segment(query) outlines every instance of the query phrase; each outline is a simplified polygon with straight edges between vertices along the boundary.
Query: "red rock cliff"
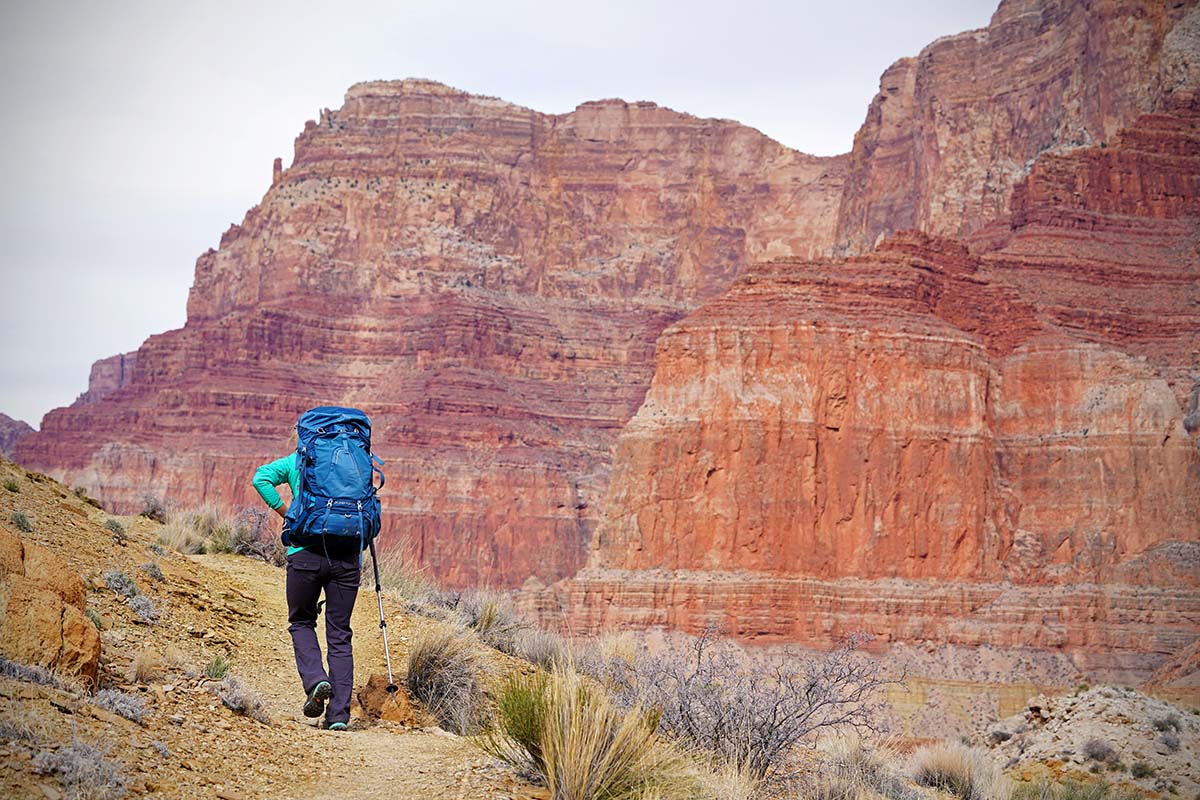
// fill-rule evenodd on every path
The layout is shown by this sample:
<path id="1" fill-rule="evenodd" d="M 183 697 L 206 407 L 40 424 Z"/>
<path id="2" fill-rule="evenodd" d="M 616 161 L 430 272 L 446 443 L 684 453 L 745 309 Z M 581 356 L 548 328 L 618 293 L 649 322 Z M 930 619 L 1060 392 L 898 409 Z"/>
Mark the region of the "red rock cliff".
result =
<path id="1" fill-rule="evenodd" d="M 1200 369 L 1200 105 L 1181 97 L 1166 113 L 1144 116 L 1109 145 L 1042 157 L 1014 196 L 1015 215 L 982 231 L 970 245 L 913 233 L 888 239 L 874 254 L 844 261 L 782 261 L 754 267 L 727 292 L 666 330 L 658 342 L 655 376 L 645 402 L 619 438 L 613 476 L 587 569 L 549 594 L 570 612 L 572 629 L 668 625 L 697 631 L 714 622 L 745 638 L 825 643 L 832 636 L 863 629 L 889 642 L 919 641 L 1060 649 L 1104 675 L 1143 681 L 1172 654 L 1200 640 L 1200 452 L 1184 424 Z"/>
<path id="2" fill-rule="evenodd" d="M 254 466 L 281 453 L 298 412 L 318 402 L 361 406 L 373 416 L 376 448 L 387 462 L 385 539 L 407 534 L 439 576 L 453 583 L 519 583 L 532 574 L 549 580 L 573 573 L 582 563 L 617 433 L 639 405 L 650 377 L 654 342 L 663 327 L 730 284 L 746 260 L 829 249 L 844 160 L 806 157 L 736 123 L 695 118 L 647 103 L 594 102 L 557 117 L 422 81 L 362 83 L 348 91 L 343 109 L 325 112 L 298 137 L 293 166 L 277 174 L 263 201 L 198 260 L 185 328 L 151 337 L 136 353 L 97 363 L 89 390 L 73 407 L 52 412 L 16 456 L 23 462 L 82 486 L 116 510 L 136 510 L 144 494 L 158 494 L 183 507 L 204 500 L 255 502 L 247 481 Z"/>
<path id="3" fill-rule="evenodd" d="M 1105 141 L 1140 115 L 1157 110 L 1166 96 L 1195 81 L 1199 63 L 1200 15 L 1194 2 L 1106 0 L 1003 0 L 987 28 L 938 39 L 913 58 L 901 59 L 884 73 L 864 123 L 855 138 L 837 222 L 837 250 L 848 254 L 867 251 L 885 235 L 908 227 L 942 235 L 963 235 L 1007 214 L 1012 187 L 1023 181 L 1033 160 L 1044 152 L 1061 152 Z"/>

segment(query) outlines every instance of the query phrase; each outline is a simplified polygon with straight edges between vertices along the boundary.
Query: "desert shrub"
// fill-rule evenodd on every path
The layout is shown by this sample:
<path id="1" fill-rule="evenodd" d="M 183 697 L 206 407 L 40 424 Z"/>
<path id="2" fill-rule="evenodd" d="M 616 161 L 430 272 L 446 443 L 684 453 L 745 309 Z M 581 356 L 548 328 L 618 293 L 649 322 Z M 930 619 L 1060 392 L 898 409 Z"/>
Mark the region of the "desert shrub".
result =
<path id="1" fill-rule="evenodd" d="M 156 582 L 161 582 L 166 579 L 158 563 L 152 562 L 148 562 L 141 565 L 140 568 L 146 575 Z"/>
<path id="2" fill-rule="evenodd" d="M 3 485 L 6 490 L 10 492 L 17 493 L 21 490 L 18 483 L 16 480 L 10 478 L 3 481 Z"/>
<path id="3" fill-rule="evenodd" d="M 515 634 L 515 654 L 545 669 L 551 669 L 564 663 L 568 656 L 568 649 L 564 641 L 558 634 L 535 627 L 524 627 Z"/>
<path id="4" fill-rule="evenodd" d="M 1159 739 L 1162 743 L 1169 751 L 1174 752 L 1178 750 L 1180 746 L 1180 740 L 1178 735 L 1172 732 L 1164 731 L 1159 735 Z"/>
<path id="5" fill-rule="evenodd" d="M 156 555 L 161 556 L 165 556 L 165 551 L 162 545 L 158 542 L 154 542 L 149 545 L 149 550 Z"/>
<path id="6" fill-rule="evenodd" d="M 1117 758 L 1117 754 L 1108 742 L 1097 738 L 1090 738 L 1083 744 L 1083 753 L 1088 759 L 1099 762 L 1115 762 Z"/>
<path id="7" fill-rule="evenodd" d="M 1133 763 L 1130 768 L 1130 774 L 1136 779 L 1140 779 L 1152 777 L 1157 773 L 1154 767 L 1144 760 L 1140 760 Z"/>
<path id="8" fill-rule="evenodd" d="M 1139 800 L 1143 795 L 1132 789 L 1118 790 L 1103 780 L 1083 782 L 1069 780 L 1059 784 L 1044 779 L 1038 782 L 1018 784 L 1012 794 L 1012 800 Z"/>
<path id="9" fill-rule="evenodd" d="M 79 687 L 74 682 L 59 675 L 48 669 L 35 665 L 31 665 L 10 660 L 0 656 L 0 676 L 52 687 L 66 692 L 79 693 Z"/>
<path id="10" fill-rule="evenodd" d="M 278 534 L 275 530 L 271 514 L 262 508 L 244 507 L 238 511 L 231 523 L 228 545 L 230 552 L 260 559 L 269 564 L 282 567 L 286 562 L 286 551 Z"/>
<path id="11" fill-rule="evenodd" d="M 857 731 L 872 731 L 878 710 L 875 694 L 886 682 L 876 666 L 855 652 L 865 638 L 854 636 L 837 649 L 818 658 L 789 657 L 777 663 L 748 656 L 733 643 L 718 641 L 712 630 L 682 646 L 672 645 L 659 655 L 642 654 L 636 657 L 610 657 L 584 665 L 589 672 L 614 690 L 619 704 L 631 708 L 639 705 L 660 711 L 660 728 L 686 746 L 713 754 L 722 762 L 769 784 L 788 780 L 793 770 L 791 755 L 797 745 L 813 739 L 816 733 L 845 728 Z"/>
<path id="12" fill-rule="evenodd" d="M 993 744 L 1000 744 L 1012 738 L 1013 734 L 1003 729 L 998 728 L 990 731 L 988 736 Z"/>
<path id="13" fill-rule="evenodd" d="M 136 653 L 131 664 L 130 673 L 132 680 L 138 683 L 149 683 L 162 676 L 165 666 L 162 656 L 153 650 L 144 649 Z"/>
<path id="14" fill-rule="evenodd" d="M 515 613 L 507 599 L 493 591 L 473 590 L 461 593 L 454 607 L 467 626 L 473 629 L 482 641 L 498 650 L 510 654 L 515 654 L 516 646 L 516 636 L 523 626 L 515 617 Z"/>
<path id="15" fill-rule="evenodd" d="M 1158 717 L 1153 720 L 1152 724 L 1155 730 L 1161 732 L 1172 731 L 1177 732 L 1181 730 L 1182 726 L 1182 720 L 1178 714 L 1172 713 L 1162 717 Z"/>
<path id="16" fill-rule="evenodd" d="M 225 678 L 230 668 L 230 663 L 226 657 L 221 654 L 216 654 L 208 663 L 204 669 L 204 675 L 208 678 L 214 680 L 220 680 Z"/>
<path id="17" fill-rule="evenodd" d="M 139 590 L 134 579 L 128 576 L 123 571 L 111 570 L 104 573 L 104 579 L 106 586 L 120 596 L 128 598 L 133 598 L 139 594 Z"/>
<path id="18" fill-rule="evenodd" d="M 92 703 L 106 710 L 139 724 L 143 721 L 146 711 L 145 702 L 141 697 L 112 689 L 105 689 L 93 696 Z"/>
<path id="19" fill-rule="evenodd" d="M 40 774 L 51 774 L 56 776 L 72 798 L 83 800 L 115 800 L 126 795 L 124 780 L 116 764 L 108 760 L 104 751 L 80 741 L 76 741 L 55 751 L 43 751 L 33 758 L 34 771 Z"/>
<path id="20" fill-rule="evenodd" d="M 655 719 L 640 708 L 628 709 L 616 706 L 603 688 L 570 668 L 555 673 L 513 678 L 503 685 L 497 697 L 497 725 L 478 740 L 486 751 L 516 767 L 519 771 L 542 778 L 553 797 L 565 800 L 633 800 L 637 798 L 692 798 L 715 797 L 702 771 L 677 750 L 659 741 L 654 734 Z"/>
<path id="21" fill-rule="evenodd" d="M 108 518 L 104 524 L 105 528 L 115 535 L 120 536 L 126 533 L 125 527 L 123 525 L 119 520 L 112 518 Z"/>
<path id="22" fill-rule="evenodd" d="M 26 514 L 20 511 L 13 511 L 10 517 L 11 523 L 19 530 L 26 533 L 30 533 L 34 530 L 32 523 Z"/>
<path id="23" fill-rule="evenodd" d="M 151 740 L 151 745 L 160 756 L 164 758 L 170 758 L 171 752 L 168 746 L 163 742 L 159 740 Z"/>
<path id="24" fill-rule="evenodd" d="M 144 595 L 138 595 L 131 598 L 127 601 L 128 606 L 135 614 L 140 621 L 149 624 L 154 624 L 158 618 L 158 611 L 153 601 Z"/>
<path id="25" fill-rule="evenodd" d="M 406 687 L 410 695 L 420 701 L 445 729 L 460 734 L 472 732 L 477 728 L 485 702 L 484 686 L 485 674 L 485 661 L 472 636 L 465 631 L 448 626 L 440 626 L 427 630 L 413 641 L 409 650 Z"/>
<path id="26" fill-rule="evenodd" d="M 45 718 L 29 708 L 15 703 L 8 703 L 0 712 L 0 741 L 19 741 L 33 743 L 40 741 L 49 735 L 49 724 Z"/>
<path id="27" fill-rule="evenodd" d="M 964 800 L 995 800 L 1008 797 L 1010 793 L 1002 772 L 985 752 L 954 742 L 946 742 L 920 748 L 913 755 L 911 761 L 911 777 L 917 784 L 948 792 Z"/>
<path id="28" fill-rule="evenodd" d="M 266 709 L 266 704 L 261 696 L 235 676 L 227 675 L 214 691 L 225 706 L 235 713 L 247 716 L 269 726 L 271 721 Z"/>
<path id="29" fill-rule="evenodd" d="M 163 524 L 167 524 L 169 517 L 169 511 L 167 505 L 163 499 L 153 495 L 148 494 L 143 496 L 141 509 L 139 515 Z"/>
<path id="30" fill-rule="evenodd" d="M 88 608 L 85 612 L 86 616 L 90 619 L 99 631 L 103 628 L 101 616 L 93 609 Z"/>

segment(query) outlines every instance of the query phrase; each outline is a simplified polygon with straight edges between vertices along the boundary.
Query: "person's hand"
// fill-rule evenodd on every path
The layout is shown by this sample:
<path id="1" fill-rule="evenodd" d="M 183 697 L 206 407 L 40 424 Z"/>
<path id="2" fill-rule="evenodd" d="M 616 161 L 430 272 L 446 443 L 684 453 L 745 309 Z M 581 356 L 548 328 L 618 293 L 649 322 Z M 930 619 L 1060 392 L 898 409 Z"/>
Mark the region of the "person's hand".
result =
<path id="1" fill-rule="evenodd" d="M 283 506 L 281 505 L 273 509 L 276 514 L 281 518 L 286 518 L 286 513 Z"/>

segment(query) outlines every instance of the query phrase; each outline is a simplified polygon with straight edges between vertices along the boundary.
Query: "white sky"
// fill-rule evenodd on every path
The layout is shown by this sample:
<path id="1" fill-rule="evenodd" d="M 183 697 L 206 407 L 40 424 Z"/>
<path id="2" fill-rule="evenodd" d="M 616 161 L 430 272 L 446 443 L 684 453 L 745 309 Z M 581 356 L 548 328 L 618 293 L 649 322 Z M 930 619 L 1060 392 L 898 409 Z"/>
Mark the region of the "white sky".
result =
<path id="1" fill-rule="evenodd" d="M 70 403 L 85 387 L 92 361 L 137 348 L 148 335 L 182 326 L 195 258 L 259 200 L 270 184 L 272 158 L 291 159 L 293 139 L 322 107 L 338 108 L 348 85 L 363 80 L 420 76 L 552 113 L 565 113 L 584 101 L 611 97 L 651 101 L 696 115 L 736 119 L 798 149 L 823 156 L 847 151 L 886 66 L 938 37 L 987 25 L 997 0 L 722 2 L 502 2 L 265 2 L 154 0 L 147 2 L 0 1 L 0 176 L 0 276 L 4 301 L 0 321 L 0 411 L 37 425 L 44 411 Z"/>

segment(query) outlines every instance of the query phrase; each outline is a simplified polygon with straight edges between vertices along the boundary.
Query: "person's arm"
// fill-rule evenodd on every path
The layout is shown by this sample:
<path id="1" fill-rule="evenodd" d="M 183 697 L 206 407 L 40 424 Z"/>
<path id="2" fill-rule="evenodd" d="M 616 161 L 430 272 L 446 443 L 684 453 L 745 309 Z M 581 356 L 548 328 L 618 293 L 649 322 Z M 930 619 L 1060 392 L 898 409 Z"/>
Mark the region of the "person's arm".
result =
<path id="1" fill-rule="evenodd" d="M 293 455 L 289 455 L 258 467 L 254 475 L 253 482 L 254 487 L 266 504 L 270 507 L 281 517 L 286 516 L 283 501 L 275 487 L 287 483 L 292 463 Z"/>

